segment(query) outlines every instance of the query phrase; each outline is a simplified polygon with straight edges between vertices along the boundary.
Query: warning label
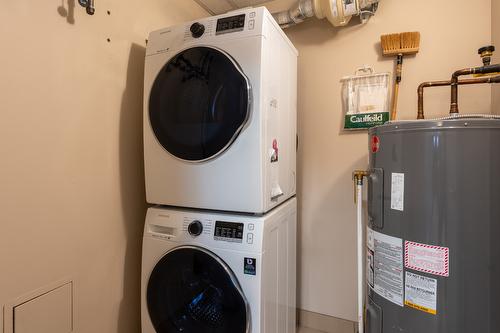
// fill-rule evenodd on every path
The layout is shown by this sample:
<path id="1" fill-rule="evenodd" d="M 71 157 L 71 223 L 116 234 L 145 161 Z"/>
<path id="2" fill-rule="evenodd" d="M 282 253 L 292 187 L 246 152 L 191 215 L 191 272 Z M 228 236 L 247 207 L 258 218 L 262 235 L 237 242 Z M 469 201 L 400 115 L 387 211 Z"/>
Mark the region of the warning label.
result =
<path id="1" fill-rule="evenodd" d="M 403 281 L 403 244 L 402 239 L 382 234 L 372 230 L 369 237 L 373 237 L 373 255 L 374 277 L 373 288 L 376 293 L 399 306 L 403 307 L 403 294 L 404 290 Z"/>
<path id="2" fill-rule="evenodd" d="M 404 211 L 404 189 L 405 191 L 404 178 L 405 177 L 404 173 L 392 173 L 391 186 L 391 209 L 400 211 Z"/>
<path id="3" fill-rule="evenodd" d="M 436 306 L 437 302 L 437 280 L 435 279 L 411 273 L 407 271 L 405 279 L 405 305 L 421 311 L 435 315 L 437 314 Z"/>
<path id="4" fill-rule="evenodd" d="M 431 274 L 447 277 L 449 276 L 449 248 L 423 244 L 407 241 L 405 243 L 405 267 L 415 270 Z"/>
<path id="5" fill-rule="evenodd" d="M 368 249 L 367 250 L 367 262 L 366 275 L 368 285 L 373 289 L 374 287 L 374 254 L 372 250 Z"/>
<path id="6" fill-rule="evenodd" d="M 374 232 L 371 228 L 367 227 L 367 245 L 368 249 L 372 250 L 372 253 L 374 250 Z"/>

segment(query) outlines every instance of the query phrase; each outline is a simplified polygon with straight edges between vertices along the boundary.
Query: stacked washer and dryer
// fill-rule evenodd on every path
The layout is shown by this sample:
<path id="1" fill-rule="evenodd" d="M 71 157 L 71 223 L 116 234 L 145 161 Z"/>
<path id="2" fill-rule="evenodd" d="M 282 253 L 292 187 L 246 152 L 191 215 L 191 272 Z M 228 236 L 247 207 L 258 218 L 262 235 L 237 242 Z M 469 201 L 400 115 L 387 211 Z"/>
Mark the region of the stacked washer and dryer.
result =
<path id="1" fill-rule="evenodd" d="M 297 52 L 268 11 L 263 7 L 246 9 L 152 32 L 148 43 L 145 68 L 144 145 L 147 201 L 155 205 L 147 211 L 143 243 L 142 282 L 142 333 L 295 333 L 296 275 L 296 116 Z"/>

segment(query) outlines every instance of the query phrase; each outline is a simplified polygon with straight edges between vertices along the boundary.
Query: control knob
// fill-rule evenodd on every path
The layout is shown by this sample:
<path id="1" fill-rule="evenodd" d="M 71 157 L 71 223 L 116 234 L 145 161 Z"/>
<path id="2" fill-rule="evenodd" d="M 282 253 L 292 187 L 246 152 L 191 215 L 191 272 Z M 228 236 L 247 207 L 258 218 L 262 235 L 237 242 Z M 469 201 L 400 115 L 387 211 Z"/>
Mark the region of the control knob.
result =
<path id="1" fill-rule="evenodd" d="M 203 225 L 200 221 L 196 220 L 189 224 L 188 229 L 189 234 L 193 236 L 198 236 L 202 233 L 203 229 Z"/>
<path id="2" fill-rule="evenodd" d="M 203 24 L 196 22 L 191 25 L 190 30 L 191 33 L 194 38 L 198 38 L 202 36 L 203 35 L 205 31 L 205 27 Z"/>

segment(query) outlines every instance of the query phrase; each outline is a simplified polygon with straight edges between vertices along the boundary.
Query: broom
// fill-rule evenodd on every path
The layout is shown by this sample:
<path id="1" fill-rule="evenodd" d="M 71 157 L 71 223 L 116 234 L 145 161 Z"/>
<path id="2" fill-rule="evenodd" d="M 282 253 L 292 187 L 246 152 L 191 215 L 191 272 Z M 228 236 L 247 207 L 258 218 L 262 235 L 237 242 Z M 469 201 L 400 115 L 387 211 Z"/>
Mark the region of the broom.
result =
<path id="1" fill-rule="evenodd" d="M 399 86 L 402 78 L 402 73 L 403 55 L 409 55 L 418 53 L 420 44 L 420 32 L 403 32 L 405 33 L 400 33 L 385 35 L 381 35 L 381 44 L 384 56 L 397 56 L 396 78 L 395 82 L 391 112 L 391 120 L 396 120 L 399 90 Z"/>

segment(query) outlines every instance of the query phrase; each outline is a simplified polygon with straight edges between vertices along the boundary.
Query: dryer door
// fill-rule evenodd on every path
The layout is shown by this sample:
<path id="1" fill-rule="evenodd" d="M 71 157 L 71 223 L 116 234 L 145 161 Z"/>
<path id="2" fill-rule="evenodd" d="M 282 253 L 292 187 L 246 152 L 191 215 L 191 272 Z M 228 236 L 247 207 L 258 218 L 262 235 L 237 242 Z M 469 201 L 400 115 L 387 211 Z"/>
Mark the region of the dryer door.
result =
<path id="1" fill-rule="evenodd" d="M 180 52 L 168 61 L 158 74 L 153 84 L 149 98 L 149 117 L 151 126 L 160 144 L 170 153 L 180 159 L 190 161 L 203 161 L 217 156 L 230 146 L 242 129 L 249 115 L 251 94 L 249 81 L 235 61 L 229 55 L 222 51 L 211 47 L 193 47 Z"/>
<path id="2" fill-rule="evenodd" d="M 151 321 L 157 333 L 185 332 L 190 333 L 249 333 L 249 310 L 247 301 L 231 269 L 219 258 L 209 251 L 197 247 L 183 246 L 170 251 L 160 260 L 151 273 L 147 288 L 147 305 Z"/>

